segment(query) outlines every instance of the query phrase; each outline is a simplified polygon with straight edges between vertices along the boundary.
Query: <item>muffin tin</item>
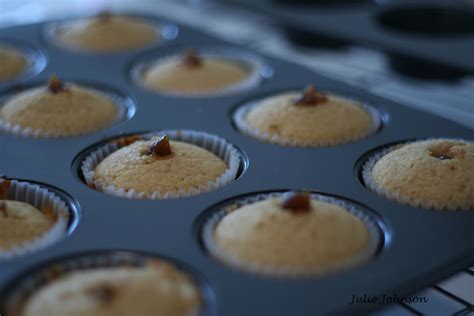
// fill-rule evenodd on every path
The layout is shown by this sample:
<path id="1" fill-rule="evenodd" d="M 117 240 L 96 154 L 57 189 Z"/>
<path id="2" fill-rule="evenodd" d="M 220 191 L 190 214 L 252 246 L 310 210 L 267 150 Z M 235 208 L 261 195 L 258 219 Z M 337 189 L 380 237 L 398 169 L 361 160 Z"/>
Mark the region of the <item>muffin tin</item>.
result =
<path id="1" fill-rule="evenodd" d="M 443 137 L 473 139 L 473 131 L 440 117 L 414 110 L 323 77 L 303 67 L 266 56 L 260 56 L 262 80 L 252 88 L 229 94 L 197 98 L 161 95 L 143 89 L 133 81 L 131 71 L 136 60 L 162 52 L 180 52 L 191 46 L 198 50 L 217 47 L 239 51 L 245 50 L 181 25 L 176 39 L 154 45 L 145 49 L 107 55 L 74 52 L 62 49 L 48 40 L 44 33 L 51 23 L 41 23 L 0 30 L 0 40 L 6 38 L 17 39 L 44 50 L 48 60 L 46 67 L 32 82 L 45 81 L 53 73 L 89 84 L 103 84 L 131 98 L 136 106 L 136 114 L 104 131 L 68 138 L 41 139 L 0 134 L 1 165 L 0 172 L 13 179 L 28 179 L 59 188 L 74 198 L 81 215 L 76 229 L 65 239 L 47 248 L 31 254 L 0 262 L 0 313 L 4 314 L 6 301 L 18 284 L 18 280 L 29 277 L 31 269 L 73 258 L 78 254 L 108 254 L 112 250 L 128 251 L 129 255 L 144 253 L 172 258 L 189 266 L 205 279 L 214 296 L 213 303 L 219 315 L 309 315 L 364 313 L 382 306 L 377 304 L 348 305 L 354 295 L 407 295 L 474 263 L 474 245 L 472 241 L 473 212 L 444 212 L 408 207 L 387 200 L 366 189 L 360 179 L 361 166 L 372 151 L 402 141 L 431 137 Z M 213 259 L 201 245 L 203 215 L 215 209 L 216 205 L 243 195 L 274 191 L 302 189 L 337 197 L 357 203 L 374 215 L 381 229 L 383 242 L 376 257 L 367 264 L 339 273 L 322 276 L 292 279 L 256 275 L 228 267 Z M 244 163 L 237 179 L 229 185 L 210 192 L 190 197 L 164 200 L 129 199 L 108 195 L 97 191 L 84 184 L 77 161 L 88 147 L 113 138 L 149 130 L 186 129 L 208 132 L 223 138 L 237 147 L 244 154 Z M 273 93 L 303 88 L 310 83 L 322 90 L 362 100 L 377 109 L 383 119 L 383 125 L 377 133 L 356 142 L 330 147 L 289 147 L 264 143 L 240 133 L 232 123 L 232 114 L 240 105 Z M 0 85 L 0 96 L 14 88 L 14 83 Z M 146 17 L 157 22 L 167 22 L 153 17 Z M 30 84 L 30 79 L 21 83 Z"/>
<path id="2" fill-rule="evenodd" d="M 296 1 L 286 0 L 244 1 L 220 0 L 227 3 L 243 6 L 266 13 L 280 24 L 287 28 L 289 35 L 300 43 L 325 46 L 331 48 L 343 47 L 352 43 L 382 50 L 388 53 L 392 67 L 404 74 L 426 79 L 433 79 L 453 80 L 474 73 L 474 65 L 472 58 L 474 51 L 474 6 L 468 2 L 443 0 L 432 1 L 428 0 L 342 0 L 338 1 L 310 0 L 300 0 Z"/>

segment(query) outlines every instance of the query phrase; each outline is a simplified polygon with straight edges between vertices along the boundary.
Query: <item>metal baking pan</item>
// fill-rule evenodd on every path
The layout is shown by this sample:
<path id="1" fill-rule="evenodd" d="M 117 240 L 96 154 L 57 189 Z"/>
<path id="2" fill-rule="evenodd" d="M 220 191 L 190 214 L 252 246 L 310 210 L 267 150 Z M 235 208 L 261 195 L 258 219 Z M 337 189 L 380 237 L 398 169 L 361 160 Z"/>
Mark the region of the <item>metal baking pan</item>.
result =
<path id="1" fill-rule="evenodd" d="M 132 117 L 100 132 L 71 138 L 51 139 L 24 138 L 5 134 L 0 135 L 0 174 L 6 174 L 9 178 L 30 180 L 50 185 L 66 192 L 77 205 L 78 225 L 67 238 L 47 248 L 31 254 L 0 262 L 0 306 L 4 307 L 6 297 L 17 279 L 47 262 L 81 253 L 95 253 L 112 249 L 142 252 L 173 258 L 191 267 L 206 279 L 215 296 L 215 303 L 219 315 L 233 316 L 248 315 L 333 315 L 363 314 L 383 306 L 376 304 L 349 304 L 353 295 L 408 295 L 474 263 L 474 244 L 472 240 L 473 212 L 444 212 L 408 207 L 386 200 L 365 188 L 359 177 L 360 165 L 366 154 L 382 146 L 402 141 L 431 137 L 474 138 L 473 131 L 445 119 L 415 110 L 321 76 L 303 67 L 246 50 L 180 25 L 177 39 L 162 42 L 146 49 L 108 55 L 78 53 L 65 50 L 50 42 L 45 32 L 50 22 L 0 29 L 0 41 L 6 39 L 22 42 L 43 52 L 48 62 L 40 74 L 0 87 L 0 96 L 26 84 L 45 82 L 53 72 L 63 78 L 90 84 L 103 84 L 133 99 L 136 111 Z M 304 189 L 340 197 L 359 203 L 376 215 L 383 231 L 383 245 L 374 260 L 360 267 L 328 276 L 293 279 L 263 277 L 235 270 L 212 259 L 200 245 L 201 216 L 223 201 L 255 192 L 290 189 Z M 93 190 L 82 182 L 77 160 L 88 147 L 121 135 L 162 129 L 193 129 L 215 134 L 232 143 L 244 153 L 246 160 L 239 178 L 231 184 L 212 192 L 185 198 L 161 200 L 141 200 L 116 197 Z M 374 135 L 356 142 L 332 147 L 312 148 L 287 147 L 263 143 L 240 133 L 231 122 L 232 113 L 240 105 L 250 100 L 281 91 L 303 87 L 311 83 L 319 89 L 361 100 L 379 110 L 384 118 L 383 127 Z M 258 57 L 262 63 L 262 81 L 254 87 L 243 91 L 213 97 L 186 98 L 159 95 L 145 90 L 133 81 L 132 66 L 148 57 L 180 51 L 191 46 L 198 50 L 216 47 L 245 52 Z M 162 18 L 146 17 L 161 22 Z"/>
<path id="2" fill-rule="evenodd" d="M 451 80 L 474 73 L 474 6 L 466 2 L 443 0 L 432 1 L 422 0 L 409 1 L 405 0 L 337 0 L 333 1 L 321 0 L 267 0 L 261 1 L 241 0 L 220 0 L 226 3 L 242 6 L 267 14 L 278 24 L 290 30 L 291 37 L 301 42 L 333 48 L 353 44 L 379 49 L 388 53 L 394 67 L 405 73 L 423 78 L 438 78 Z"/>

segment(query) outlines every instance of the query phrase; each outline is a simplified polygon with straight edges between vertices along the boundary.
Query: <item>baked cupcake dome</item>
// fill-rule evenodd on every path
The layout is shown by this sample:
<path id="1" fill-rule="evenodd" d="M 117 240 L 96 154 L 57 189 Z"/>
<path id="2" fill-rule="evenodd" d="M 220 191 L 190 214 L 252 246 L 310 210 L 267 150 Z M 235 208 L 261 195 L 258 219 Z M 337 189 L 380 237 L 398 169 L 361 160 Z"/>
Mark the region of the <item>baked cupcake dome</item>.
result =
<path id="1" fill-rule="evenodd" d="M 51 265 L 31 271 L 21 279 L 14 283 L 6 300 L 6 316 L 12 316 L 47 315 L 51 316 L 60 315 L 94 315 L 98 316 L 119 315 L 160 315 L 179 316 L 200 315 L 208 311 L 211 297 L 209 290 L 204 282 L 193 273 L 168 259 L 151 257 L 144 255 L 126 252 L 114 252 L 92 255 L 82 255 L 59 261 Z"/>
<path id="2" fill-rule="evenodd" d="M 363 178 L 367 187 L 373 191 L 394 201 L 412 206 L 440 210 L 474 210 L 474 143 L 470 141 L 442 138 L 417 141 L 398 145 L 381 151 L 372 156 L 363 167 Z"/>
<path id="3" fill-rule="evenodd" d="M 78 158 L 82 175 L 86 184 L 95 189 L 106 193 L 123 197 L 157 199 L 184 197 L 203 193 L 217 189 L 235 180 L 243 163 L 243 156 L 234 146 L 223 139 L 209 133 L 187 130 L 167 130 L 163 131 L 139 134 L 123 137 L 93 146 Z"/>
<path id="4" fill-rule="evenodd" d="M 0 234 L 2 238 L 0 238 L 0 249 L 7 251 L 11 250 L 12 248 L 20 246 L 26 242 L 36 239 L 46 234 L 54 225 L 56 221 L 52 214 L 47 214 L 27 203 L 19 201 L 7 200 L 0 200 Z"/>
<path id="5" fill-rule="evenodd" d="M 292 146 L 328 146 L 342 144 L 360 139 L 376 131 L 380 125 L 380 116 L 376 110 L 363 104 L 336 95 L 320 93 L 310 86 L 303 92 L 285 92 L 244 105 L 237 109 L 234 115 L 234 121 L 239 129 L 246 134 L 266 142 Z"/>
<path id="6" fill-rule="evenodd" d="M 23 73 L 26 69 L 28 65 L 28 61 L 26 57 L 22 53 L 17 50 L 5 45 L 0 42 L 0 82 L 8 81 L 18 76 Z"/>
<path id="7" fill-rule="evenodd" d="M 60 25 L 52 35 L 57 42 L 63 46 L 77 50 L 96 53 L 110 53 L 124 51 L 147 46 L 157 41 L 159 37 L 156 26 L 145 20 L 135 17 L 107 13 L 103 13 L 93 17 L 84 18 Z"/>
<path id="8" fill-rule="evenodd" d="M 78 214 L 78 208 L 69 196 L 56 189 L 43 184 L 37 184 L 33 182 L 22 181 L 14 179 L 0 178 L 0 261 L 27 254 L 50 245 L 67 236 L 77 226 Z"/>
<path id="9" fill-rule="evenodd" d="M 56 137 L 73 136 L 93 132 L 108 127 L 117 121 L 123 114 L 123 108 L 107 95 L 97 90 L 72 83 L 68 84 L 63 83 L 53 76 L 47 86 L 33 87 L 8 97 L 0 109 L 0 120 L 1 126 L 4 130 L 15 133 L 33 134 L 37 136 Z"/>
<path id="10" fill-rule="evenodd" d="M 212 256 L 226 264 L 245 271 L 266 275 L 281 276 L 294 276 L 317 275 L 339 271 L 368 261 L 377 251 L 381 236 L 375 223 L 362 209 L 341 200 L 316 194 L 298 193 L 272 193 L 251 196 L 226 205 L 205 220 L 203 231 L 203 242 Z"/>
<path id="11" fill-rule="evenodd" d="M 197 96 L 221 94 L 235 91 L 249 87 L 259 82 L 260 76 L 257 70 L 258 66 L 254 60 L 244 60 L 239 56 L 235 56 L 226 52 L 197 52 L 192 49 L 189 49 L 182 54 L 158 59 L 142 66 L 136 78 L 145 88 L 159 93 L 180 96 Z"/>

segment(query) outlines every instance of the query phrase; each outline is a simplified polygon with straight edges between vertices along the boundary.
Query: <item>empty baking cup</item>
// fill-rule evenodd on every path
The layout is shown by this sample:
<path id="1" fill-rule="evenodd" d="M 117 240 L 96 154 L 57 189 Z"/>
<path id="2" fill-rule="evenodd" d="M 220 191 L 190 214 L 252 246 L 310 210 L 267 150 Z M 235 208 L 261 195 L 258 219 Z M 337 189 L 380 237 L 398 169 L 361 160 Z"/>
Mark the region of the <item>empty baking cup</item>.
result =
<path id="1" fill-rule="evenodd" d="M 200 218 L 201 232 L 201 241 L 209 255 L 227 266 L 250 273 L 276 277 L 312 277 L 335 273 L 362 265 L 372 261 L 383 245 L 384 237 L 381 222 L 373 212 L 358 203 L 329 195 L 310 192 L 311 205 L 310 214 L 298 213 L 280 209 L 274 211 L 274 207 L 282 208 L 280 199 L 285 199 L 290 192 L 280 192 L 258 193 L 232 199 L 212 207 Z M 255 206 L 263 202 L 259 211 L 247 209 L 237 217 L 228 220 L 225 227 L 220 231 L 221 244 L 216 240 L 217 228 L 227 217 L 250 205 Z M 337 242 L 337 229 L 342 233 L 360 233 L 359 243 Z M 318 226 L 317 221 L 328 220 L 327 226 Z M 236 224 L 236 219 L 247 219 L 247 223 Z M 347 247 L 348 255 L 341 253 L 341 247 Z M 301 242 L 307 242 L 310 247 L 303 247 Z M 328 238 L 327 242 L 322 242 L 317 238 Z M 330 227 L 338 222 L 339 227 Z M 253 246 L 256 253 L 250 252 Z M 277 237 L 277 242 L 271 242 Z M 232 239 L 233 246 L 229 243 Z M 222 246 L 224 241 L 227 246 Z M 354 236 L 351 240 L 356 240 Z"/>
<path id="2" fill-rule="evenodd" d="M 194 98 L 199 97 L 212 97 L 233 94 L 254 88 L 260 84 L 262 77 L 270 67 L 264 65 L 262 60 L 253 54 L 235 48 L 209 47 L 202 48 L 196 47 L 196 51 L 184 48 L 171 54 L 164 54 L 158 52 L 138 61 L 131 69 L 131 77 L 138 85 L 147 90 L 165 96 Z M 182 66 L 190 51 L 194 52 L 197 59 L 198 66 Z M 193 80 L 179 79 L 188 77 Z M 201 71 L 198 67 L 207 67 Z M 193 75 L 187 76 L 185 71 Z"/>
<path id="3" fill-rule="evenodd" d="M 67 111 L 63 111 L 51 113 L 45 113 L 51 105 L 40 101 L 42 96 L 47 95 L 54 99 L 54 93 L 49 92 L 50 88 L 46 82 L 39 83 L 17 87 L 9 90 L 4 94 L 0 96 L 0 131 L 4 133 L 22 137 L 43 138 L 57 138 L 78 136 L 92 133 L 107 129 L 123 121 L 127 120 L 133 116 L 135 112 L 135 106 L 132 99 L 113 88 L 99 84 L 70 80 L 64 80 L 64 92 L 57 93 L 67 93 L 68 86 L 73 86 L 72 92 L 77 91 L 77 96 L 89 98 L 85 104 L 75 99 L 76 104 Z M 106 103 L 109 108 L 108 104 L 112 104 L 113 112 L 110 116 L 104 117 L 94 127 L 94 120 L 87 120 L 87 118 L 93 118 L 91 111 L 99 107 L 91 107 L 90 100 L 91 96 L 95 96 L 98 102 Z M 25 115 L 25 113 L 15 109 L 20 109 L 25 104 L 26 100 L 29 102 L 36 102 L 38 110 L 32 109 L 30 115 Z M 23 122 L 19 123 L 8 118 L 6 113 L 2 113 L 7 105 L 11 106 L 9 111 L 14 111 L 13 115 L 17 115 Z M 34 99 L 28 94 L 30 91 L 39 95 Z M 38 127 L 38 123 L 40 114 L 42 119 L 42 128 Z M 70 95 L 67 95 L 61 102 L 68 102 Z M 90 106 L 87 108 L 81 108 L 82 104 Z M 54 122 L 54 113 L 59 115 Z M 70 124 L 66 123 L 68 119 L 72 122 Z M 60 124 L 56 128 L 54 123 Z M 60 105 L 63 103 L 58 103 L 55 105 Z"/>
<path id="4" fill-rule="evenodd" d="M 468 10 L 467 8 L 445 7 L 433 5 L 420 5 L 418 6 L 411 5 L 404 7 L 396 7 L 384 10 L 377 17 L 379 23 L 384 27 L 391 30 L 409 34 L 420 35 L 432 37 L 461 36 L 469 35 L 474 33 L 474 10 Z"/>
<path id="5" fill-rule="evenodd" d="M 106 304 L 124 304 L 125 298 L 118 296 L 115 302 L 111 298 L 125 289 L 124 295 L 135 295 L 136 304 L 140 304 L 140 299 L 135 292 L 152 289 L 163 296 L 154 298 L 158 301 L 166 299 L 166 295 L 172 295 L 175 299 L 168 304 L 168 310 L 173 309 L 170 305 L 179 303 L 186 304 L 188 310 L 193 309 L 186 315 L 205 316 L 216 316 L 215 298 L 212 290 L 204 278 L 190 267 L 171 258 L 130 251 L 101 251 L 74 255 L 45 263 L 24 273 L 8 284 L 2 294 L 3 300 L 0 311 L 3 316 L 37 315 L 34 310 L 44 308 L 50 303 L 51 308 L 56 308 L 70 311 L 78 306 L 74 299 L 86 299 L 91 302 L 96 301 L 98 303 L 85 305 L 81 308 L 95 309 L 93 307 L 106 308 Z M 140 315 L 151 315 L 152 311 L 143 305 L 139 308 L 135 306 L 135 310 L 141 310 Z M 157 281 L 149 285 L 141 273 L 148 273 Z M 157 303 L 150 302 L 150 296 L 144 298 L 147 304 L 156 304 L 151 308 L 158 309 Z M 63 293 L 56 291 L 51 287 L 64 289 Z M 122 283 L 128 279 L 129 288 Z M 59 315 L 60 311 L 56 310 L 54 315 Z M 155 315 L 162 315 L 159 309 Z M 67 282 L 75 286 L 68 287 Z M 44 295 L 45 291 L 49 291 L 49 295 Z"/>
<path id="6" fill-rule="evenodd" d="M 24 225 L 23 229 L 29 228 L 31 232 L 25 234 L 22 239 L 29 235 L 35 236 L 29 240 L 23 241 L 10 247 L 4 248 L 0 248 L 0 261 L 27 254 L 39 250 L 55 243 L 72 233 L 77 225 L 79 216 L 79 208 L 76 202 L 70 196 L 58 189 L 47 185 L 28 181 L 4 178 L 0 178 L 0 204 L 0 216 L 3 216 L 6 221 L 11 214 L 8 210 L 8 207 L 17 208 L 13 206 L 9 206 L 9 203 L 17 201 L 28 204 L 44 214 L 46 218 L 53 219 L 53 223 L 48 228 L 41 232 L 37 231 L 38 221 L 33 221 L 29 225 Z M 0 238 L 7 238 L 8 236 L 1 234 L 5 232 L 0 231 Z M 23 234 L 19 230 L 16 234 L 17 238 Z M 9 225 L 18 224 L 18 219 Z M 9 236 L 15 240 L 15 236 Z"/>
<path id="7" fill-rule="evenodd" d="M 160 199 L 177 198 L 195 195 L 215 190 L 231 183 L 242 173 L 245 167 L 244 155 L 233 145 L 220 137 L 203 132 L 188 130 L 164 130 L 153 132 L 136 134 L 109 140 L 94 146 L 84 152 L 76 159 L 79 164 L 81 177 L 88 186 L 104 193 L 116 196 L 130 198 Z M 152 177 L 149 173 L 159 169 L 149 169 L 146 173 L 141 175 L 140 184 L 146 184 L 147 188 L 143 189 L 138 189 L 132 184 L 122 188 L 115 180 L 121 176 L 114 176 L 112 180 L 99 177 L 96 167 L 108 157 L 125 147 L 134 146 L 134 143 L 144 141 L 151 145 L 151 138 L 158 139 L 165 137 L 166 134 L 172 142 L 175 141 L 196 146 L 207 158 L 211 159 L 208 155 L 212 154 L 222 170 L 216 177 L 205 181 L 198 180 L 193 181 L 189 178 L 193 176 L 193 168 L 197 168 L 201 162 L 191 161 L 196 157 L 187 157 L 187 150 L 194 150 L 181 148 L 181 151 L 173 152 L 173 144 L 171 144 L 171 153 L 162 158 L 151 153 L 142 152 L 140 147 L 134 148 L 128 157 L 133 160 L 129 162 L 145 166 L 155 163 L 161 164 L 156 168 L 165 168 L 163 172 L 173 169 L 173 159 L 179 159 L 181 168 L 172 175 L 160 178 L 159 170 L 153 182 L 147 177 Z M 207 170 L 199 172 L 210 172 L 209 160 L 206 158 Z M 199 177 L 207 175 L 199 173 Z M 174 174 L 177 179 L 171 179 Z M 131 183 L 127 180 L 122 180 L 126 182 Z M 174 189 L 169 190 L 170 186 Z M 120 170 L 116 172 L 124 172 Z"/>
<path id="8" fill-rule="evenodd" d="M 47 63 L 47 60 L 44 54 L 41 50 L 20 41 L 5 39 L 0 38 L 0 50 L 3 49 L 9 54 L 13 54 L 18 57 L 15 58 L 12 65 L 7 65 L 2 65 L 2 71 L 0 71 L 0 86 L 5 85 L 18 83 L 19 80 L 25 79 L 33 77 L 42 71 L 45 67 Z"/>

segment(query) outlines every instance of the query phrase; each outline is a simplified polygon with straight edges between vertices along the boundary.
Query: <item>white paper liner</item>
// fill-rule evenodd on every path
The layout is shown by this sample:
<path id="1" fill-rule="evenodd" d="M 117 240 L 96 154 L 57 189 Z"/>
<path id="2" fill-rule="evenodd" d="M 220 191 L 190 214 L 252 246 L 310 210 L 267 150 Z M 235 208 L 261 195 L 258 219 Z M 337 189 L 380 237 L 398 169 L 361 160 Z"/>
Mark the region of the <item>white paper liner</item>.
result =
<path id="1" fill-rule="evenodd" d="M 373 107 L 367 104 L 352 100 L 349 98 L 345 98 L 350 101 L 355 105 L 359 107 L 370 115 L 371 119 L 371 125 L 366 132 L 356 137 L 349 137 L 345 139 L 336 139 L 332 141 L 309 141 L 285 139 L 277 135 L 273 135 L 259 130 L 248 125 L 245 119 L 250 110 L 259 105 L 260 101 L 264 100 L 265 98 L 258 100 L 249 102 L 240 106 L 233 114 L 233 120 L 237 128 L 244 134 L 257 139 L 261 141 L 284 146 L 307 147 L 322 147 L 333 146 L 355 142 L 376 133 L 382 124 L 382 117 L 380 112 Z M 292 91 L 296 94 L 299 91 Z M 289 91 L 287 93 L 293 92 Z"/>
<path id="2" fill-rule="evenodd" d="M 101 268 L 126 267 L 144 267 L 149 263 L 155 261 L 163 262 L 172 266 L 177 270 L 188 276 L 192 284 L 200 291 L 201 301 L 201 305 L 197 310 L 193 310 L 186 316 L 191 316 L 206 315 L 206 311 L 212 308 L 207 286 L 204 282 L 196 277 L 193 272 L 181 267 L 175 263 L 173 259 L 157 257 L 150 255 L 125 251 L 106 251 L 102 253 L 80 255 L 49 264 L 30 274 L 25 276 L 22 280 L 16 283 L 8 294 L 5 300 L 5 306 L 6 316 L 15 316 L 19 315 L 27 300 L 41 287 L 56 280 L 69 273 L 80 271 L 94 270 Z"/>
<path id="3" fill-rule="evenodd" d="M 230 183 L 236 178 L 242 157 L 238 151 L 234 146 L 223 139 L 214 135 L 203 132 L 188 130 L 165 130 L 141 135 L 144 140 L 148 140 L 156 136 L 168 135 L 171 140 L 181 141 L 199 146 L 213 153 L 227 163 L 227 168 L 223 174 L 216 179 L 198 187 L 194 187 L 187 190 L 181 189 L 177 192 L 162 192 L 156 191 L 151 194 L 144 192 L 138 192 L 133 189 L 128 191 L 123 188 L 112 186 L 95 179 L 95 169 L 100 162 L 112 153 L 123 147 L 115 142 L 108 143 L 91 152 L 81 163 L 81 168 L 84 179 L 87 185 L 107 194 L 122 197 L 131 198 L 164 199 L 185 197 L 199 194 L 215 190 Z"/>
<path id="4" fill-rule="evenodd" d="M 87 89 L 99 94 L 108 96 L 118 109 L 116 118 L 108 125 L 98 129 L 76 134 L 69 134 L 59 131 L 38 129 L 34 129 L 27 127 L 23 127 L 18 124 L 13 124 L 3 119 L 0 115 L 0 131 L 9 134 L 22 137 L 45 138 L 54 138 L 73 137 L 92 133 L 109 128 L 123 119 L 127 115 L 128 108 L 123 98 L 111 92 L 100 90 L 89 86 L 77 85 L 83 88 Z M 12 98 L 16 96 L 17 92 L 11 92 L 0 98 L 0 109 Z M 27 88 L 29 89 L 36 88 L 40 86 L 35 86 Z M 23 91 L 18 92 L 22 93 Z"/>
<path id="5" fill-rule="evenodd" d="M 251 89 L 259 85 L 262 80 L 261 72 L 263 67 L 263 62 L 255 56 L 234 50 L 218 48 L 209 48 L 201 49 L 197 49 L 197 55 L 205 59 L 208 58 L 222 59 L 227 60 L 241 64 L 245 67 L 250 67 L 250 72 L 248 77 L 227 87 L 222 88 L 218 90 L 206 91 L 176 92 L 172 91 L 158 90 L 148 86 L 143 82 L 143 75 L 146 70 L 154 65 L 171 61 L 182 58 L 182 53 L 159 58 L 146 62 L 140 64 L 132 70 L 132 76 L 137 83 L 142 87 L 157 94 L 178 97 L 188 98 L 201 97 L 213 97 L 231 94 Z"/>
<path id="6" fill-rule="evenodd" d="M 7 251 L 0 248 L 0 261 L 6 259 L 26 254 L 45 247 L 54 243 L 67 235 L 67 231 L 70 214 L 67 204 L 59 197 L 45 188 L 35 184 L 14 180 L 8 180 L 10 183 L 7 200 L 13 200 L 27 203 L 40 210 L 48 205 L 57 216 L 57 221 L 51 229 L 43 235 L 33 240 L 15 246 Z M 5 180 L 0 178 L 0 184 Z"/>
<path id="7" fill-rule="evenodd" d="M 220 248 L 214 241 L 214 231 L 221 219 L 233 211 L 243 206 L 271 198 L 281 197 L 289 192 L 274 192 L 254 195 L 230 202 L 215 212 L 207 218 L 203 226 L 202 233 L 202 239 L 205 247 L 211 256 L 229 266 L 247 272 L 276 277 L 308 277 L 334 273 L 358 266 L 368 261 L 376 255 L 383 241 L 383 234 L 377 223 L 367 212 L 364 208 L 348 201 L 323 194 L 311 193 L 311 199 L 338 205 L 342 207 L 362 221 L 365 225 L 369 232 L 370 238 L 369 244 L 365 250 L 349 259 L 344 259 L 344 262 L 336 263 L 330 268 L 300 269 L 275 267 L 266 265 L 266 266 L 244 261 Z"/>
<path id="8" fill-rule="evenodd" d="M 447 138 L 430 138 L 417 141 L 410 141 L 391 146 L 378 151 L 368 158 L 362 168 L 362 176 L 366 187 L 377 194 L 388 199 L 405 205 L 427 209 L 431 209 L 443 211 L 469 211 L 469 208 L 462 208 L 447 200 L 444 204 L 440 204 L 435 201 L 426 201 L 420 198 L 416 198 L 401 194 L 395 191 L 390 191 L 379 185 L 376 182 L 372 175 L 372 170 L 378 160 L 390 152 L 399 148 L 400 145 L 405 145 L 423 141 L 437 140 L 460 141 L 469 143 L 469 141 L 463 139 Z"/>

